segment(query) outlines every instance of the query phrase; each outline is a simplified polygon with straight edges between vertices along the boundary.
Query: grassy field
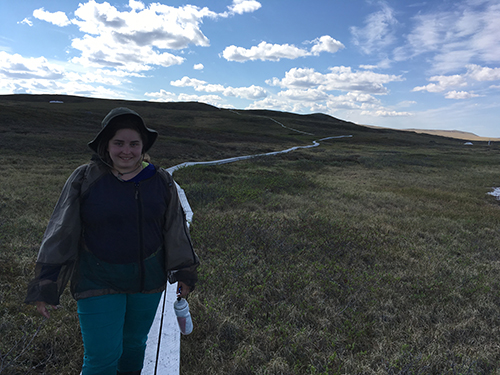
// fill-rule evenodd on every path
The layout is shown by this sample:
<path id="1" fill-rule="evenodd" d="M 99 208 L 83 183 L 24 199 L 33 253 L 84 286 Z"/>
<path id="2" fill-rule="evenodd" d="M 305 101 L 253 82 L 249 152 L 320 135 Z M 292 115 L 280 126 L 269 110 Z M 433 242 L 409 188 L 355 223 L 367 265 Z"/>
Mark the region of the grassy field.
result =
<path id="1" fill-rule="evenodd" d="M 187 161 L 202 161 L 281 150 L 325 137 L 350 134 L 354 137 L 323 141 L 319 147 L 217 166 L 189 167 L 175 172 L 174 178 L 184 188 L 194 212 L 191 235 L 202 263 L 198 287 L 189 299 L 195 325 L 194 333 L 181 339 L 181 374 L 402 374 L 500 374 L 500 204 L 489 192 L 500 185 L 498 146 L 478 143 L 466 148 L 461 141 L 429 135 L 361 127 L 322 115 L 301 116 L 277 112 L 221 110 L 201 104 L 124 102 L 69 97 L 19 96 L 0 98 L 0 274 L 0 374 L 79 374 L 83 354 L 75 304 L 67 292 L 49 321 L 43 321 L 30 306 L 22 304 L 43 232 L 63 183 L 74 168 L 91 158 L 85 144 L 94 137 L 103 116 L 113 107 L 124 104 L 138 111 L 161 135 L 151 152 L 153 162 L 166 168 Z M 313 134 L 296 133 L 265 117 L 271 117 L 290 128 Z M 62 100 L 65 104 L 49 104 L 48 100 Z"/>

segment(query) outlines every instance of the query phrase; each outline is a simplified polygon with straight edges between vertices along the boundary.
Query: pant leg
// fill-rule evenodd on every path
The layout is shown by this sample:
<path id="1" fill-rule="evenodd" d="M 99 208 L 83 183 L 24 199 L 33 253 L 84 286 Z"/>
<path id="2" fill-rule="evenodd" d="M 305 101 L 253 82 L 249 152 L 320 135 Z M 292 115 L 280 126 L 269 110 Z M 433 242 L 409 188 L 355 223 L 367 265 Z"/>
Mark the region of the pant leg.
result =
<path id="1" fill-rule="evenodd" d="M 118 362 L 123 350 L 123 331 L 126 308 L 126 295 L 122 294 L 107 295 L 87 298 L 78 301 L 78 311 L 84 347 L 84 362 L 82 370 L 82 375 L 116 375 Z"/>
<path id="2" fill-rule="evenodd" d="M 118 364 L 118 370 L 121 372 L 128 372 L 141 370 L 143 367 L 146 345 L 148 334 L 155 317 L 158 306 L 162 293 L 146 294 L 139 293 L 127 295 L 127 300 L 125 320 L 123 331 L 123 353 Z"/>

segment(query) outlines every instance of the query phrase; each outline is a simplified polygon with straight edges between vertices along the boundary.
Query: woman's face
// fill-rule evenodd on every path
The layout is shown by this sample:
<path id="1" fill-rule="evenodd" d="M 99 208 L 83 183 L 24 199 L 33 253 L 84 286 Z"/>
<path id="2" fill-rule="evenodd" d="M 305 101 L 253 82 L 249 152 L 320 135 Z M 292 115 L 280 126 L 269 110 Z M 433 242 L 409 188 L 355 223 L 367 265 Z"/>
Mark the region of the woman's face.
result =
<path id="1" fill-rule="evenodd" d="M 119 129 L 108 143 L 108 151 L 114 167 L 120 172 L 124 173 L 132 171 L 136 168 L 141 159 L 143 143 L 139 133 L 132 129 Z"/>

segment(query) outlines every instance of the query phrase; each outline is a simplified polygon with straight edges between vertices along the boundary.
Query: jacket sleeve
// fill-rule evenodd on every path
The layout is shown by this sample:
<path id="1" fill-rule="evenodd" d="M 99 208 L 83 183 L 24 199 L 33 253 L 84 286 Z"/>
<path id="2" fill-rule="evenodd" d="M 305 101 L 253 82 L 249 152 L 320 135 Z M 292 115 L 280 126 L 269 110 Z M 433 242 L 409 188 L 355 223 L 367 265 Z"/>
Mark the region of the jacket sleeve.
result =
<path id="1" fill-rule="evenodd" d="M 71 276 L 77 257 L 81 236 L 80 195 L 81 185 L 87 168 L 86 164 L 76 169 L 66 182 L 51 217 L 43 237 L 36 263 L 34 279 L 28 284 L 28 292 L 24 303 L 32 303 L 38 301 L 43 301 L 52 305 L 59 305 L 59 298 Z"/>
<path id="2" fill-rule="evenodd" d="M 164 170 L 159 171 L 166 181 L 169 192 L 170 198 L 165 216 L 164 239 L 164 245 L 166 253 L 166 269 L 169 274 L 169 281 L 172 283 L 181 281 L 193 288 L 197 281 L 197 268 L 199 265 L 199 259 L 194 250 L 190 236 L 185 214 L 181 204 L 175 184 L 170 174 Z"/>

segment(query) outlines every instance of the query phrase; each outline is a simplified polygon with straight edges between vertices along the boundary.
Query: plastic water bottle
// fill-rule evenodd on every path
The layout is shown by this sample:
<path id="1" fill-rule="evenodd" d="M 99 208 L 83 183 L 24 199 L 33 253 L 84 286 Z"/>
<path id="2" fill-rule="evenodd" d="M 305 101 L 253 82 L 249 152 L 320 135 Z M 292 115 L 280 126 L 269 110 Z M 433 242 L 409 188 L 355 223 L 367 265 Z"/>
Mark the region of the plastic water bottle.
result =
<path id="1" fill-rule="evenodd" d="M 180 330 L 183 335 L 187 335 L 191 333 L 193 329 L 193 325 L 191 316 L 189 310 L 189 306 L 186 300 L 179 297 L 174 303 L 174 308 Z"/>

